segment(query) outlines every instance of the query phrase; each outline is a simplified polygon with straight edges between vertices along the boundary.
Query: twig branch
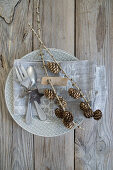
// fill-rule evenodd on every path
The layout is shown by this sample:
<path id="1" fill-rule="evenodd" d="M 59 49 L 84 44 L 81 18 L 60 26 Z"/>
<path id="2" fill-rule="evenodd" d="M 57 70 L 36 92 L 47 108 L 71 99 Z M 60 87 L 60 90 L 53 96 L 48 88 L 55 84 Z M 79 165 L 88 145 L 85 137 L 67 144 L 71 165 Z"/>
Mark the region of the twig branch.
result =
<path id="1" fill-rule="evenodd" d="M 81 95 L 84 100 L 88 105 L 91 110 L 91 107 L 88 100 L 86 98 L 84 94 L 76 83 L 77 82 L 73 82 L 75 81 L 67 75 L 60 65 L 56 60 L 50 51 L 44 44 L 41 39 L 36 32 L 31 26 L 29 23 L 30 28 L 34 34 L 38 39 L 40 43 L 48 53 L 55 62 L 56 63 L 58 63 L 56 64 L 60 67 L 59 68 L 65 76 L 66 78 L 67 76 L 68 80 L 70 80 L 73 86 L 74 86 L 79 90 Z"/>
<path id="2" fill-rule="evenodd" d="M 43 46 L 52 58 L 57 64 L 59 66 L 60 70 L 62 70 L 66 77 L 69 79 L 65 72 L 63 71 L 59 64 L 54 58 L 54 57 L 46 46 L 45 46 L 40 37 L 41 36 L 40 21 L 40 9 L 39 11 L 40 7 L 39 9 L 40 1 L 41 0 L 38 0 L 37 5 L 37 25 L 38 35 L 36 32 L 31 26 L 32 25 L 28 24 L 35 35 L 38 39 L 40 43 L 39 44 L 40 50 L 40 54 L 43 64 L 43 65 L 45 72 L 46 76 L 49 77 L 45 62 L 44 57 L 43 59 L 42 46 Z M 64 105 L 63 107 L 61 100 L 60 102 L 59 96 L 58 96 L 54 87 L 51 81 L 51 79 L 49 79 L 48 82 L 51 86 L 59 103 L 61 107 L 63 110 L 64 112 L 65 110 Z M 73 122 L 76 126 L 76 123 L 78 125 L 77 123 L 73 121 Z M 82 129 L 79 125 L 78 127 L 79 128 L 81 128 Z M 70 79 L 71 81 L 73 80 L 71 79 Z"/>
<path id="3" fill-rule="evenodd" d="M 41 31 L 40 28 L 40 11 L 39 10 L 40 0 L 38 0 L 37 7 L 37 23 L 38 35 L 36 32 L 36 35 L 40 38 Z M 42 50 L 42 45 L 41 40 L 39 45 L 40 49 L 40 54 L 43 64 L 44 69 L 47 77 L 49 77 L 46 67 L 46 65 L 43 57 Z M 51 79 L 49 79 L 48 82 L 51 86 L 58 101 L 60 105 L 63 110 L 64 112 L 65 110 L 65 109 L 60 100 L 53 85 L 51 81 Z"/>
<path id="4" fill-rule="evenodd" d="M 62 103 L 59 98 L 53 85 L 50 78 L 49 80 L 48 78 L 48 82 L 51 86 L 58 101 L 60 105 L 64 112 L 65 110 L 65 109 L 63 105 L 62 104 Z M 41 57 L 43 62 L 43 66 L 47 77 L 49 77 L 45 63 L 43 56 L 42 54 Z"/>

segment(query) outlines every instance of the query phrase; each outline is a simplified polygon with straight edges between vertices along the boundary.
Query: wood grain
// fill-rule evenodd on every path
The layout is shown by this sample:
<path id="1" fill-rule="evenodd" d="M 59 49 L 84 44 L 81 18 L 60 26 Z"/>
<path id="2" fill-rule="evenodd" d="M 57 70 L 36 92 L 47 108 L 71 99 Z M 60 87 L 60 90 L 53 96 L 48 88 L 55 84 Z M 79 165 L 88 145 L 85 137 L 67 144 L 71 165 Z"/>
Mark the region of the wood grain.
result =
<path id="1" fill-rule="evenodd" d="M 9 71 L 13 64 L 14 59 L 16 58 L 20 58 L 27 53 L 29 53 L 32 49 L 32 41 L 30 41 L 32 38 L 32 33 L 31 35 L 30 31 L 25 39 L 25 33 L 29 32 L 28 31 L 28 27 L 27 23 L 32 21 L 32 11 L 33 3 L 26 0 L 18 4 L 12 21 L 11 24 L 6 24 L 8 23 L 4 21 L 3 16 L 0 19 L 0 59 L 1 63 L 0 76 L 0 126 L 0 169 L 3 170 L 12 170 L 10 169 L 18 170 L 22 169 L 26 170 L 30 169 L 30 170 L 34 169 L 33 156 L 34 156 L 33 147 L 33 135 L 32 135 L 25 131 L 21 128 L 13 121 L 12 120 L 8 112 L 5 104 L 4 93 L 4 88 L 6 79 Z M 6 1 L 2 1 L 3 6 L 6 7 L 8 4 L 4 4 L 7 2 Z M 9 1 L 8 0 L 9 6 L 10 7 L 6 10 L 10 10 L 11 5 Z M 15 2 L 13 5 L 17 3 L 17 1 L 15 0 Z M 0 4 L 1 6 L 1 2 L 0 0 Z M 10 14 L 9 17 L 10 19 Z"/>
<path id="2" fill-rule="evenodd" d="M 6 23 L 10 24 L 13 20 L 15 9 L 18 4 L 19 4 L 20 0 L 13 0 L 9 2 L 8 0 L 5 0 L 5 3 L 4 0 L 0 0 L 0 15 L 4 20 Z"/>
<path id="3" fill-rule="evenodd" d="M 113 154 L 112 147 L 113 149 L 113 135 L 112 137 L 113 131 L 112 124 L 113 120 L 112 115 L 112 110 L 113 106 L 111 97 L 113 93 L 112 89 L 113 77 L 111 72 L 113 65 L 112 50 L 112 46 L 113 42 L 112 35 L 113 34 L 112 29 L 113 23 L 112 19 L 113 15 L 113 0 L 99 0 L 101 1 L 93 0 L 89 1 L 83 0 L 76 0 L 76 56 L 82 59 L 87 59 L 96 61 L 97 64 L 105 65 L 106 69 L 106 76 L 107 80 L 106 84 L 108 89 L 108 95 L 106 105 L 106 109 L 101 120 L 97 122 L 94 120 L 86 120 L 83 124 L 85 131 L 80 131 L 82 130 L 77 129 L 75 133 L 75 169 L 78 170 L 86 169 L 99 170 L 103 169 L 108 170 L 112 170 L 113 168 L 112 158 Z"/>
<path id="4" fill-rule="evenodd" d="M 72 53 L 73 55 L 74 51 L 74 4 L 74 0 L 56 0 L 58 1 L 51 0 L 47 0 L 49 1 L 42 0 L 40 5 L 41 5 L 41 26 L 43 31 L 42 36 L 42 38 L 47 47 L 50 47 L 63 49 Z M 44 138 L 35 136 L 34 140 L 35 162 L 35 168 L 39 170 L 73 170 L 74 168 L 74 132 L 72 132 L 68 134 L 67 135 L 53 138 Z M 34 36 L 34 49 L 37 49 L 38 43 Z M 34 26 L 36 30 L 36 23 L 35 25 L 36 19 L 36 15 L 34 15 Z M 36 1 L 34 1 L 34 7 L 36 7 Z"/>
<path id="5" fill-rule="evenodd" d="M 88 169 L 95 170 L 113 170 L 113 126 L 112 128 L 113 118 L 112 114 L 113 106 L 112 102 L 113 98 L 113 92 L 112 88 L 113 80 L 113 25 L 113 0 L 56 0 L 41 0 L 40 9 L 41 7 L 41 16 L 42 38 L 47 47 L 50 47 L 63 49 L 73 54 L 75 48 L 75 55 L 80 59 L 85 59 L 94 60 L 98 65 L 101 64 L 106 66 L 106 76 L 107 80 L 106 83 L 108 91 L 108 95 L 106 105 L 106 109 L 101 120 L 97 122 L 93 119 L 84 121 L 82 127 L 86 130 L 76 129 L 75 134 L 72 132 L 62 136 L 53 138 L 45 138 L 31 135 L 18 126 L 12 119 L 9 114 L 5 104 L 4 93 L 5 82 L 8 74 L 13 64 L 14 58 L 20 58 L 31 51 L 38 48 L 38 41 L 29 30 L 28 23 L 30 23 L 37 30 L 36 17 L 36 8 L 37 0 L 14 0 L 10 1 L 6 0 L 0 0 L 0 90 L 0 164 L 0 170 L 68 170 L 84 170 Z M 74 42 L 75 34 L 76 34 L 75 44 Z M 76 12 L 75 9 L 75 1 L 76 3 Z M 74 158 L 74 152 L 75 154 L 75 161 Z M 74 22 L 75 24 L 75 30 L 74 27 Z"/>

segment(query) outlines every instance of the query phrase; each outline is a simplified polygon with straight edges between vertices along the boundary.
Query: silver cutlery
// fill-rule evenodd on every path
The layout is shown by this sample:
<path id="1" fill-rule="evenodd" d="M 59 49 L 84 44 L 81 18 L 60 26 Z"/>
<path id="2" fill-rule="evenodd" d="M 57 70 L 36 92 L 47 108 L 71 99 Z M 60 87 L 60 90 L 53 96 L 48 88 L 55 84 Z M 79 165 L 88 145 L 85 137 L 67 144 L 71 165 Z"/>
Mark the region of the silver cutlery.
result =
<path id="1" fill-rule="evenodd" d="M 27 74 L 27 72 L 25 72 L 25 70 L 23 66 L 21 65 L 19 65 L 15 67 L 16 74 L 19 82 L 21 86 L 26 87 L 24 88 L 28 88 L 31 82 Z M 23 70 L 24 70 L 24 71 L 23 72 Z"/>
<path id="2" fill-rule="evenodd" d="M 34 71 L 33 67 L 29 66 L 26 72 L 25 68 L 21 65 L 15 67 L 17 77 L 20 84 L 22 86 L 27 89 L 28 88 L 32 90 L 35 88 L 37 88 L 36 84 L 37 78 L 37 76 L 35 70 Z M 45 119 L 46 121 L 46 115 L 38 103 L 39 102 L 35 100 L 34 101 L 31 95 L 33 93 L 28 93 L 29 95 L 28 101 L 28 105 L 26 115 L 26 123 L 29 124 L 31 123 L 32 119 L 32 114 L 31 101 L 33 101 L 35 105 L 39 118 L 39 119 L 44 121 Z M 38 88 L 37 91 L 41 98 L 41 93 L 38 92 Z M 30 96 L 32 99 L 33 100 L 30 100 Z"/>
<path id="3" fill-rule="evenodd" d="M 28 105 L 26 115 L 26 122 L 27 124 L 31 124 L 32 120 L 32 110 L 30 98 L 30 94 L 29 93 L 28 101 Z"/>
<path id="4" fill-rule="evenodd" d="M 31 81 L 31 87 L 33 88 L 37 88 L 37 75 L 34 68 L 31 66 L 29 66 L 27 70 L 28 75 Z M 42 119 L 43 121 L 46 120 L 46 115 L 42 109 L 41 108 L 37 101 L 34 100 L 34 102 L 36 109 L 38 113 L 38 115 L 41 121 Z M 40 93 L 39 94 L 40 96 Z"/>
<path id="5" fill-rule="evenodd" d="M 29 86 L 31 82 L 27 74 L 27 73 L 22 65 L 19 65 L 15 67 L 16 74 L 19 82 L 21 86 L 25 88 L 29 88 Z M 28 103 L 26 115 L 26 123 L 29 124 L 32 122 L 32 112 L 30 99 L 30 95 L 29 93 Z"/>

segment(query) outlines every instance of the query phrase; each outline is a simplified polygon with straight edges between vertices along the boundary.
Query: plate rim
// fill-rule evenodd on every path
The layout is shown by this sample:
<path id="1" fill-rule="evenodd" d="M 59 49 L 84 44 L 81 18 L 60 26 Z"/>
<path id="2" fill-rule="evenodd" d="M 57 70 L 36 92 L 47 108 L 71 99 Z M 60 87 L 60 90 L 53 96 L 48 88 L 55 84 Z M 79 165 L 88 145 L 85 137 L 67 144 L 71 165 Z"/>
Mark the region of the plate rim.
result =
<path id="1" fill-rule="evenodd" d="M 8 82 L 10 77 L 13 70 L 13 67 L 12 67 L 8 74 L 5 85 L 5 100 L 8 111 L 15 122 L 22 128 L 28 132 L 34 135 L 40 136 L 43 137 L 54 137 L 64 135 L 67 133 L 71 132 L 75 129 L 81 124 L 83 123 L 84 118 L 82 118 L 82 119 L 78 124 L 78 125 L 73 127 L 72 129 L 68 129 L 68 131 L 64 131 L 63 133 L 52 136 L 50 135 L 51 136 L 46 135 L 48 136 L 43 135 L 39 135 L 36 133 L 29 131 L 30 130 L 25 127 L 19 124 L 20 123 L 16 120 L 15 120 L 14 116 L 15 117 L 17 116 L 13 114 L 15 113 L 11 113 L 11 112 L 8 105 L 7 100 L 8 100 L 6 96 L 7 86 L 8 83 L 6 82 Z M 61 52 L 71 56 L 74 57 L 75 57 L 75 61 L 79 61 L 80 60 L 73 55 L 63 50 L 54 48 L 49 48 L 49 50 L 54 52 L 55 51 Z M 34 54 L 32 53 L 37 52 L 40 50 L 35 50 L 33 51 L 29 53 L 28 53 L 19 59 L 21 59 L 27 57 L 27 55 Z"/>

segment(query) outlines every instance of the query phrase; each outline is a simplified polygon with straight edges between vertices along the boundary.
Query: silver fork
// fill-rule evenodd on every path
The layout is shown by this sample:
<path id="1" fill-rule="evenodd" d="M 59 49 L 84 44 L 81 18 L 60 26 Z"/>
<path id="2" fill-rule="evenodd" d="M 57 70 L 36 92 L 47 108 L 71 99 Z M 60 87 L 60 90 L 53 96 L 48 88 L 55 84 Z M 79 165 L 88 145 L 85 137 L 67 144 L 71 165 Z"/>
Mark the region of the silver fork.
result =
<path id="1" fill-rule="evenodd" d="M 29 87 L 31 82 L 23 66 L 21 65 L 17 66 L 16 65 L 15 69 L 18 80 L 21 86 L 27 88 Z M 28 102 L 28 103 L 26 115 L 26 123 L 29 124 L 31 123 L 32 119 L 32 112 L 30 99 L 30 95 L 29 93 Z"/>
<path id="2" fill-rule="evenodd" d="M 28 88 L 30 86 L 30 82 L 31 83 L 29 78 L 22 65 L 18 65 L 20 66 L 16 66 L 15 69 L 18 80 L 21 86 L 26 87 L 24 88 Z"/>

